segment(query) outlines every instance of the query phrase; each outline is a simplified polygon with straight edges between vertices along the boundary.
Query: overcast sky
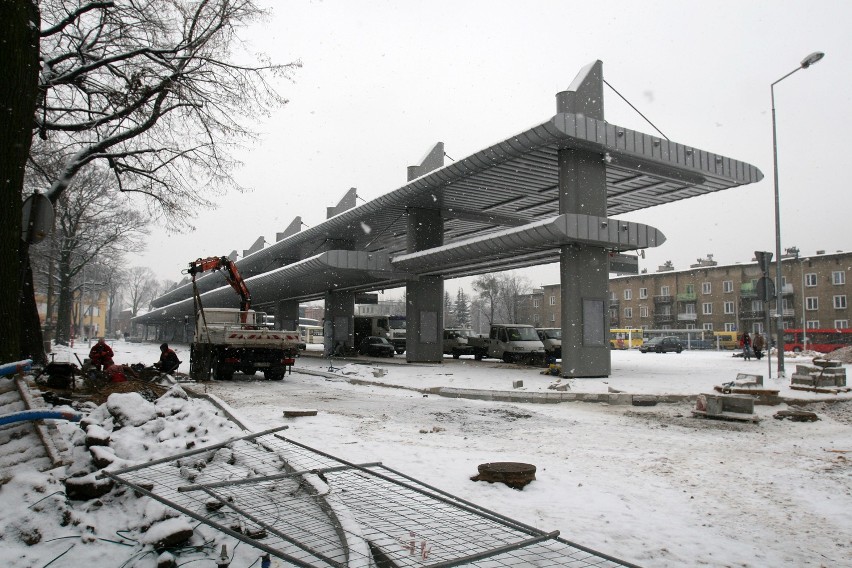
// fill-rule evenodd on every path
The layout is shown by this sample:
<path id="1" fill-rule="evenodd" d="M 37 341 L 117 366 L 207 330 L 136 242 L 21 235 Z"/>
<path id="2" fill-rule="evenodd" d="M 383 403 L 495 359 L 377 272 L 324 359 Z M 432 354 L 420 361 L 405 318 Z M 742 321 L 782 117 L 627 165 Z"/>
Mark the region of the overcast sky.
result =
<path id="1" fill-rule="evenodd" d="M 754 164 L 766 175 L 760 183 L 644 210 L 623 218 L 650 224 L 668 236 L 664 246 L 648 250 L 639 267 L 652 271 L 669 259 L 680 269 L 711 253 L 719 263 L 747 262 L 756 250 L 775 250 L 770 84 L 791 71 L 811 52 L 824 51 L 823 61 L 776 84 L 782 247 L 797 246 L 805 253 L 852 249 L 852 216 L 845 173 L 845 136 L 852 125 L 852 3 L 845 1 L 546 1 L 442 1 L 420 2 L 335 0 L 272 2 L 273 18 L 247 35 L 254 47 L 281 63 L 302 60 L 293 82 L 279 85 L 290 103 L 256 128 L 263 133 L 260 143 L 240 156 L 245 164 L 237 178 L 253 192 L 226 197 L 216 211 L 200 212 L 192 234 L 152 236 L 148 251 L 131 264 L 150 266 L 161 279 L 177 280 L 190 259 L 245 250 L 261 235 L 271 244 L 297 214 L 310 226 L 318 224 L 351 186 L 367 201 L 406 184 L 406 167 L 418 163 L 435 142 L 443 141 L 447 155 L 456 161 L 550 118 L 555 112 L 555 93 L 566 89 L 583 65 L 601 59 L 605 78 L 673 141 Z M 606 121 L 654 135 L 654 129 L 608 88 L 604 88 Z M 523 271 L 537 285 L 559 282 L 557 264 Z"/>

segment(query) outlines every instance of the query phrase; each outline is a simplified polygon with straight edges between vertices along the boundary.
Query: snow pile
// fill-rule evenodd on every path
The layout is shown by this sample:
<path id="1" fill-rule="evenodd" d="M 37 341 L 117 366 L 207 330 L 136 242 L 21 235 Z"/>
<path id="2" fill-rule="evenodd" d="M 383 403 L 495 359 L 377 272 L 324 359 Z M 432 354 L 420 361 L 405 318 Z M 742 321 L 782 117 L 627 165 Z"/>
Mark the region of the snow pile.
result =
<path id="1" fill-rule="evenodd" d="M 222 535 L 145 496 L 141 496 L 98 475 L 102 468 L 112 470 L 173 455 L 194 447 L 213 444 L 245 434 L 208 401 L 189 398 L 178 385 L 158 399 L 150 401 L 135 393 L 112 394 L 103 406 L 85 405 L 90 414 L 79 424 L 59 423 L 59 428 L 71 447 L 71 464 L 43 473 L 24 468 L 11 473 L 9 481 L 0 488 L 0 539 L 3 565 L 8 568 L 44 566 L 59 558 L 53 565 L 70 566 L 154 566 L 165 548 L 182 561 L 217 558 L 222 542 L 232 551 L 236 542 L 232 539 L 217 541 Z M 245 546 L 240 565 L 247 566 L 258 558 L 256 552 Z"/>
<path id="2" fill-rule="evenodd" d="M 840 361 L 844 364 L 852 364 L 852 346 L 844 347 L 845 348 L 838 349 L 822 356 L 827 359 Z"/>

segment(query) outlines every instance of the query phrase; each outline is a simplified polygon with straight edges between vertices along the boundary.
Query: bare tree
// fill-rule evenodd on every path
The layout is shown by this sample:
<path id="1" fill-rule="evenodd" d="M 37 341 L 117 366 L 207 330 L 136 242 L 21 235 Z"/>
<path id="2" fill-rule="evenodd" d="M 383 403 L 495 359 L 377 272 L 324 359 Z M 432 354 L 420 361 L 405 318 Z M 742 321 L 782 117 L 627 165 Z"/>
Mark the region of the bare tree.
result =
<path id="1" fill-rule="evenodd" d="M 0 131 L 2 147 L 16 150 L 3 155 L 0 229 L 4 271 L 0 283 L 0 314 L 11 317 L 14 300 L 22 298 L 23 319 L 0 317 L 0 338 L 8 338 L 20 330 L 20 339 L 0 339 L 3 356 L 38 350 L 37 359 L 44 359 L 26 249 L 15 246 L 20 225 L 22 161 L 33 139 L 21 129 L 30 127 L 39 145 L 49 142 L 54 152 L 62 156 L 63 166 L 46 194 L 55 204 L 86 165 L 99 161 L 109 166 L 119 191 L 147 196 L 152 214 L 165 216 L 175 226 L 188 223 L 200 207 L 213 205 L 212 198 L 229 189 L 241 189 L 231 174 L 236 163 L 230 152 L 255 137 L 247 123 L 286 103 L 271 83 L 276 76 L 285 77 L 301 64 L 272 65 L 261 55 L 238 52 L 240 31 L 266 14 L 251 0 L 23 0 L 0 3 L 4 45 L 14 48 L 0 50 L 0 65 L 9 81 L 4 80 L 0 107 L 11 110 Z M 38 77 L 38 53 L 42 71 Z"/>
<path id="2" fill-rule="evenodd" d="M 483 315 L 487 318 L 487 324 L 495 323 L 495 311 L 498 305 L 499 291 L 499 282 L 497 277 L 491 274 L 486 274 L 478 277 L 473 281 L 472 285 L 478 297 L 481 307 L 484 311 Z"/>
<path id="3" fill-rule="evenodd" d="M 49 139 L 64 151 L 64 166 L 47 194 L 55 202 L 82 168 L 97 160 L 109 166 L 119 191 L 141 193 L 153 200 L 153 210 L 178 223 L 187 223 L 199 207 L 212 205 L 211 198 L 228 189 L 240 189 L 231 173 L 236 163 L 229 151 L 255 136 L 247 123 L 286 103 L 269 81 L 275 76 L 286 76 L 300 64 L 274 65 L 255 54 L 240 53 L 237 32 L 266 15 L 252 0 L 130 0 L 98 1 L 43 0 L 41 99 L 34 123 L 40 139 Z"/>
<path id="4" fill-rule="evenodd" d="M 58 343 L 67 343 L 72 324 L 72 303 L 74 295 L 85 286 L 87 293 L 91 293 L 93 288 L 108 289 L 113 267 L 125 253 L 141 250 L 143 244 L 141 240 L 147 233 L 145 219 L 137 212 L 114 204 L 109 176 L 105 170 L 89 167 L 78 175 L 74 182 L 56 203 L 55 246 L 40 249 L 34 263 L 40 267 L 41 273 L 49 279 L 46 292 L 50 294 L 53 288 L 58 289 L 58 301 L 55 338 Z M 88 274 L 83 277 L 88 266 Z"/>
<path id="5" fill-rule="evenodd" d="M 498 295 L 500 304 L 503 312 L 508 322 L 517 322 L 518 318 L 520 305 L 529 295 L 531 288 L 531 284 L 528 278 L 511 273 L 506 274 L 501 274 L 498 278 Z"/>
<path id="6" fill-rule="evenodd" d="M 128 300 L 130 304 L 131 313 L 135 317 L 141 307 L 147 305 L 155 297 L 158 285 L 154 273 L 150 268 L 146 267 L 135 266 L 130 269 L 128 274 L 127 291 Z"/>

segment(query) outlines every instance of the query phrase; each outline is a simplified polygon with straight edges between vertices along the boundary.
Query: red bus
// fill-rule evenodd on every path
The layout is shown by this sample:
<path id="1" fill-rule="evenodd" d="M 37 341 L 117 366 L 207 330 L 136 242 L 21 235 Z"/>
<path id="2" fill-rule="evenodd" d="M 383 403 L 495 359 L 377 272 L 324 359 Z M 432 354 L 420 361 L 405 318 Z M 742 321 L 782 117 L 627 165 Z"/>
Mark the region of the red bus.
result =
<path id="1" fill-rule="evenodd" d="M 784 336 L 785 350 L 789 351 L 798 352 L 805 350 L 805 338 L 807 342 L 807 350 L 828 353 L 837 349 L 852 345 L 852 329 L 847 328 L 845 329 L 785 329 Z"/>

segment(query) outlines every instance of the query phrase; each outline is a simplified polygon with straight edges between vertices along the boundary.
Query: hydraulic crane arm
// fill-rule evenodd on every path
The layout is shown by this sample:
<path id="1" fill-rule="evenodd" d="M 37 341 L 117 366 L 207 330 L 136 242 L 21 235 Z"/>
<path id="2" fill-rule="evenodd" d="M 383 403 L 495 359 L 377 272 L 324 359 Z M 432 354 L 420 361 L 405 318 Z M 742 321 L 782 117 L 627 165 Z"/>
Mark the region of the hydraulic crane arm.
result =
<path id="1" fill-rule="evenodd" d="M 236 291 L 240 298 L 240 312 L 247 312 L 251 306 L 251 297 L 247 288 L 234 262 L 226 256 L 220 257 L 210 257 L 202 259 L 201 258 L 189 263 L 189 267 L 187 273 L 191 275 L 193 283 L 196 278 L 196 274 L 211 270 L 224 270 L 226 280 L 232 288 Z"/>

